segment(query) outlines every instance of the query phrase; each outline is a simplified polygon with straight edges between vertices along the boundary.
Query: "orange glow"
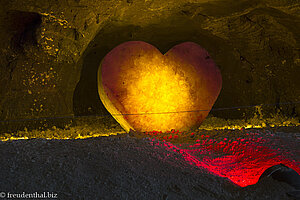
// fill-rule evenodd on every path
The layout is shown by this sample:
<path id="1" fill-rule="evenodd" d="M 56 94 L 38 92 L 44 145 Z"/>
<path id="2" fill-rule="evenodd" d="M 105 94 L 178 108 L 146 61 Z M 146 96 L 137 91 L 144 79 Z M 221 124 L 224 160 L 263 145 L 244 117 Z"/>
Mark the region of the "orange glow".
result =
<path id="1" fill-rule="evenodd" d="M 163 55 L 154 47 L 148 43 L 137 41 L 124 43 L 118 46 L 106 55 L 101 64 L 98 73 L 98 89 L 100 98 L 108 111 L 113 114 L 118 114 L 113 116 L 127 132 L 131 129 L 139 131 L 146 131 L 155 130 L 164 132 L 172 129 L 187 130 L 199 126 L 208 114 L 216 99 L 221 89 L 221 75 L 218 69 L 205 50 L 195 43 L 187 42 L 176 46 Z M 181 112 L 191 110 L 207 110 L 200 112 Z M 123 114 L 133 114 L 131 115 L 121 115 Z M 143 115 L 134 115 L 139 113 Z"/>

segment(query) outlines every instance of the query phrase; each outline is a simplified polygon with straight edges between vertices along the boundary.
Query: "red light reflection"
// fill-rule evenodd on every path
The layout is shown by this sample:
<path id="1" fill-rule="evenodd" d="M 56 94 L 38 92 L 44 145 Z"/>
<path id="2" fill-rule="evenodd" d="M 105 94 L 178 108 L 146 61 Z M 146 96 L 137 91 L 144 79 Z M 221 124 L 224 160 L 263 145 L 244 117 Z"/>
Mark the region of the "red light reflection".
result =
<path id="1" fill-rule="evenodd" d="M 239 186 L 243 187 L 257 183 L 258 179 L 265 170 L 270 167 L 281 163 L 291 168 L 300 173 L 300 163 L 286 158 L 278 151 L 265 146 L 264 147 L 266 140 L 261 137 L 253 138 L 245 138 L 247 139 L 240 138 L 232 140 L 225 138 L 221 141 L 216 141 L 216 140 L 207 138 L 207 136 L 201 136 L 202 140 L 196 140 L 197 143 L 192 145 L 179 144 L 178 146 L 164 140 L 171 140 L 178 137 L 172 136 L 163 136 L 164 142 L 162 143 L 155 139 L 152 140 L 152 144 L 167 146 L 167 149 L 181 154 L 186 161 L 192 165 L 207 169 L 209 172 L 222 177 L 226 177 Z"/>

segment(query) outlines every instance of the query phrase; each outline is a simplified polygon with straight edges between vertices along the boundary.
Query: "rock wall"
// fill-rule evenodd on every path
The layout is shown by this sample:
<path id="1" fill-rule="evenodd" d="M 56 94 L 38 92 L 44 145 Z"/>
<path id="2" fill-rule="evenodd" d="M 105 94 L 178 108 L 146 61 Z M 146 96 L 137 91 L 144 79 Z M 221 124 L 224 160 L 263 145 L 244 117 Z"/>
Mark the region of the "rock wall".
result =
<path id="1" fill-rule="evenodd" d="M 300 109 L 300 104 L 281 105 L 282 102 L 300 102 L 299 57 L 300 21 L 299 15 L 300 1 L 290 0 L 244 0 L 240 1 L 228 0 L 207 1 L 201 0 L 122 0 L 116 1 L 90 0 L 70 0 L 60 1 L 48 0 L 42 1 L 2 0 L 0 8 L 0 129 L 16 127 L 19 119 L 25 120 L 21 124 L 46 124 L 50 121 L 57 123 L 56 119 L 65 123 L 74 115 L 108 114 L 98 97 L 96 74 L 100 61 L 109 51 L 122 42 L 133 40 L 141 40 L 154 45 L 163 53 L 176 44 L 187 41 L 196 42 L 208 51 L 221 70 L 223 78 L 223 87 L 220 95 L 214 107 L 219 108 L 243 105 L 270 104 L 278 104 L 274 106 L 267 106 L 262 109 L 264 115 L 269 115 L 273 113 L 299 117 Z M 232 110 L 211 112 L 214 116 L 229 118 L 250 117 L 253 113 L 253 109 Z M 29 121 L 33 118 L 43 118 L 37 122 Z"/>

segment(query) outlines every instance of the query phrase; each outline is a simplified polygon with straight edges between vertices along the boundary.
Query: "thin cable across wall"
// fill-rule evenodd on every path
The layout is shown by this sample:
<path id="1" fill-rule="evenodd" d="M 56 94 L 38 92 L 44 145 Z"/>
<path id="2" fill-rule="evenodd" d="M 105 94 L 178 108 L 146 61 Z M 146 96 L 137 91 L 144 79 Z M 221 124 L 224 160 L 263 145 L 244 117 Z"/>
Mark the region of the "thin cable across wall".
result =
<path id="1" fill-rule="evenodd" d="M 111 116 L 130 115 L 150 115 L 165 114 L 184 113 L 192 113 L 194 112 L 215 111 L 234 110 L 250 108 L 261 107 L 276 106 L 281 105 L 285 105 L 300 104 L 300 100 L 296 102 L 285 102 L 273 104 L 260 104 L 244 106 L 239 106 L 220 108 L 213 108 L 210 110 L 190 110 L 186 111 L 166 112 L 146 113 L 134 113 L 114 114 L 86 115 L 76 116 L 72 115 L 64 116 L 46 117 L 38 118 L 20 119 L 8 120 L 4 120 L 0 121 L 0 123 L 18 122 L 31 121 L 53 120 L 58 119 L 73 119 L 77 118 L 96 117 L 107 117 Z"/>

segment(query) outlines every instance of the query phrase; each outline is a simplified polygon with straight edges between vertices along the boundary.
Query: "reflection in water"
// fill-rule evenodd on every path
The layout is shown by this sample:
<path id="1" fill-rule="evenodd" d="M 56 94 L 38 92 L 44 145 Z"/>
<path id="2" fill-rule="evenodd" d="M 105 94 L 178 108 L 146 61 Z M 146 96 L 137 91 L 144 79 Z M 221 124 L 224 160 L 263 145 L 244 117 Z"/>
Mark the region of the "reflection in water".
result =
<path id="1" fill-rule="evenodd" d="M 222 140 L 211 139 L 207 136 L 202 136 L 202 140 L 196 140 L 196 143 L 192 144 L 174 144 L 169 141 L 175 136 L 164 137 L 163 143 L 155 138 L 150 140 L 152 145 L 160 145 L 166 147 L 167 150 L 176 152 L 182 155 L 186 161 L 192 165 L 207 169 L 209 172 L 222 177 L 226 177 L 239 186 L 243 187 L 257 183 L 262 173 L 268 168 L 281 163 L 291 168 L 300 173 L 300 163 L 290 156 L 288 158 L 285 152 L 278 148 L 274 148 L 270 146 L 269 138 L 261 135 L 257 133 L 253 133 L 251 137 L 230 139 L 228 138 L 222 138 Z"/>

